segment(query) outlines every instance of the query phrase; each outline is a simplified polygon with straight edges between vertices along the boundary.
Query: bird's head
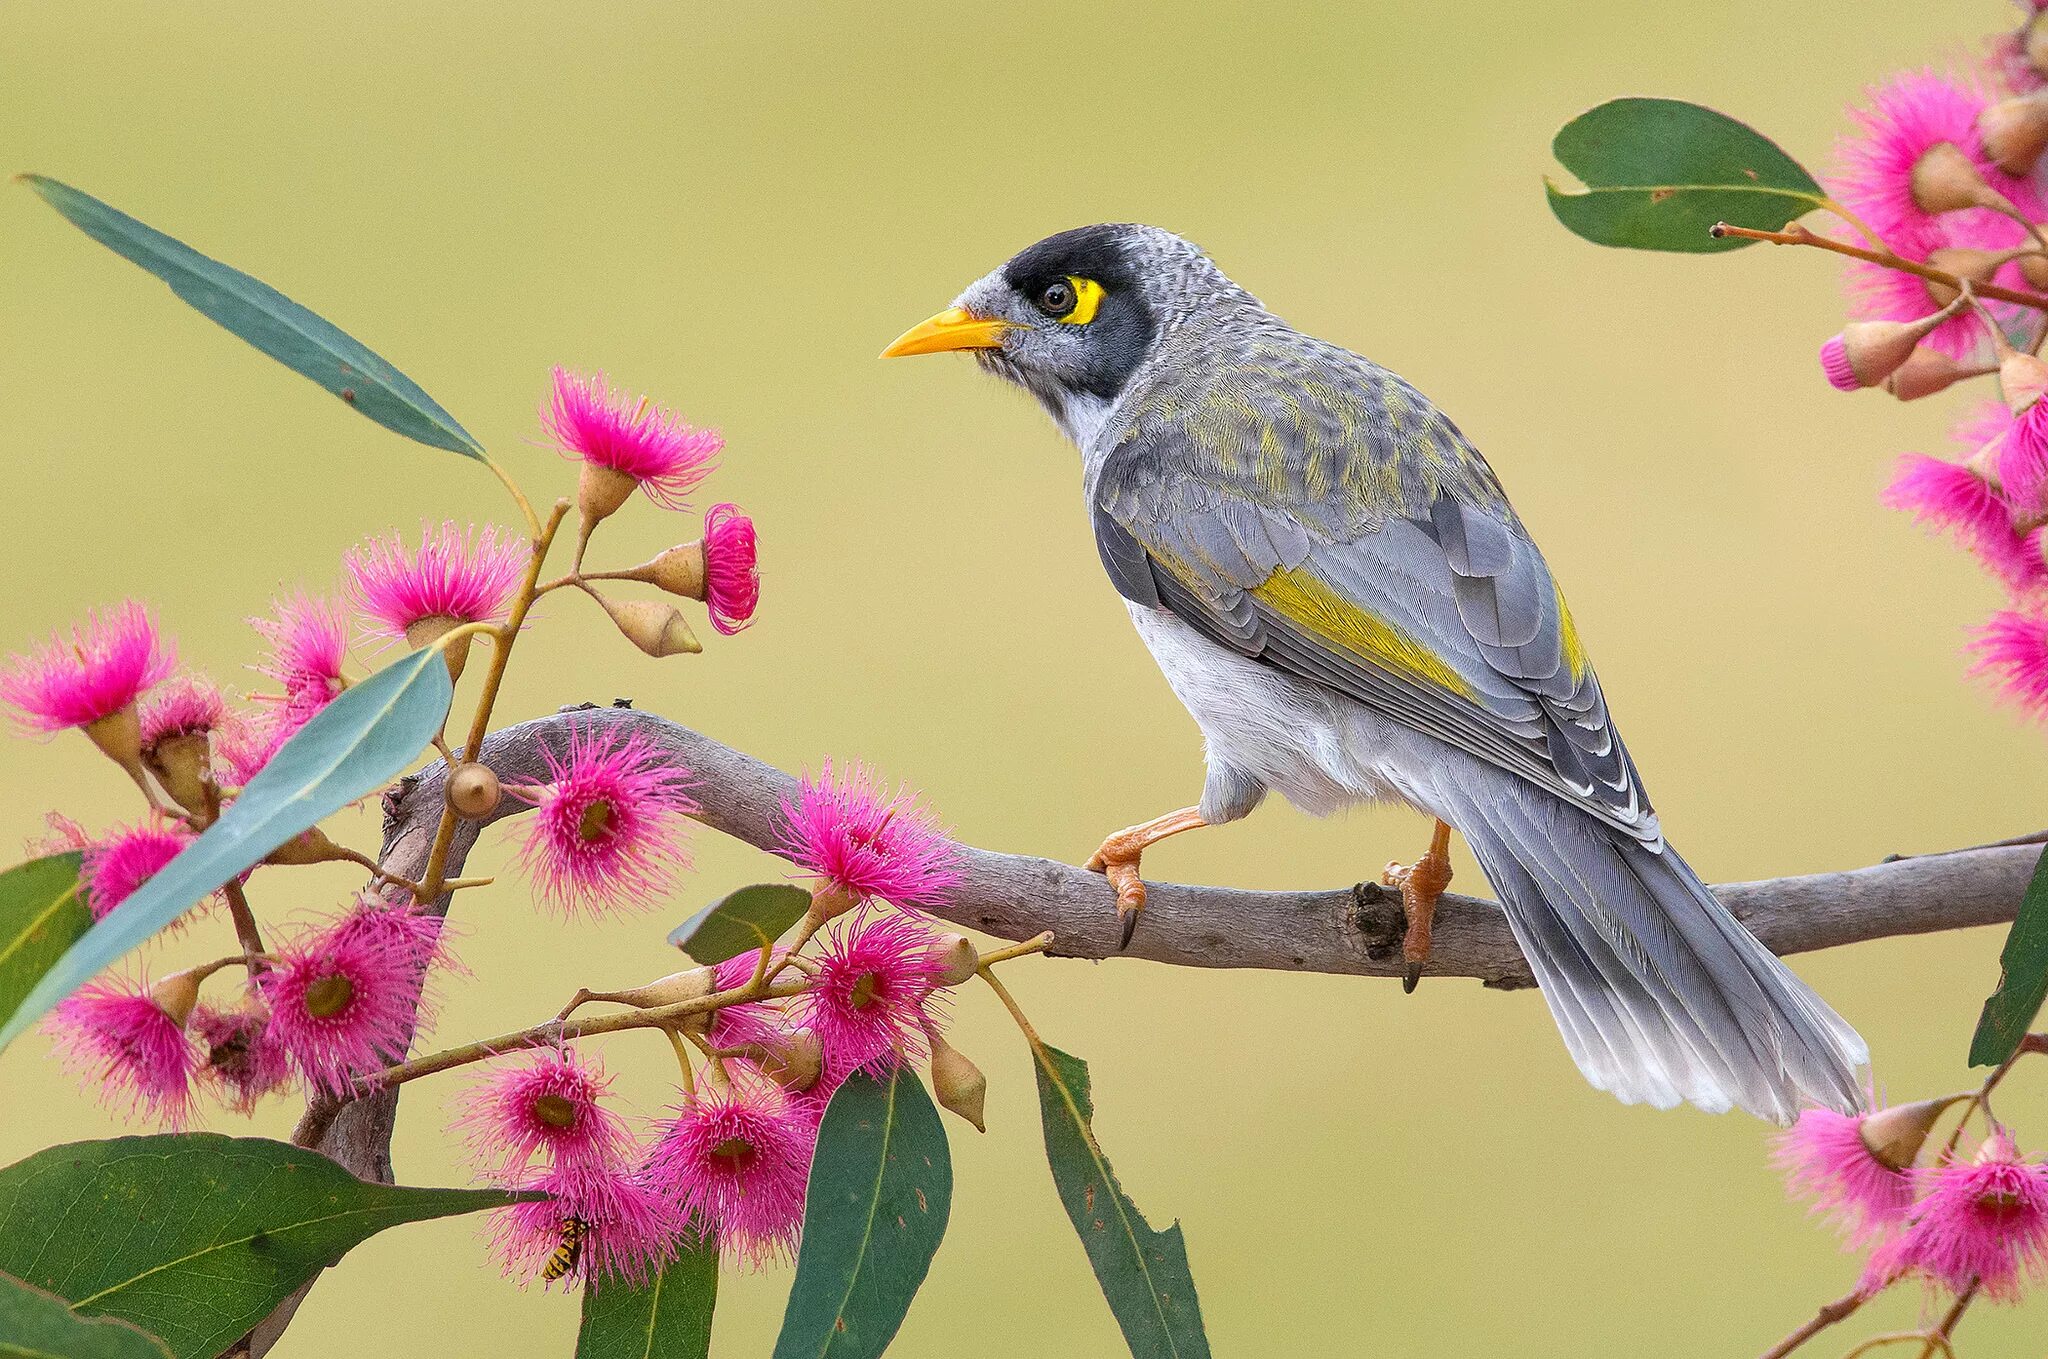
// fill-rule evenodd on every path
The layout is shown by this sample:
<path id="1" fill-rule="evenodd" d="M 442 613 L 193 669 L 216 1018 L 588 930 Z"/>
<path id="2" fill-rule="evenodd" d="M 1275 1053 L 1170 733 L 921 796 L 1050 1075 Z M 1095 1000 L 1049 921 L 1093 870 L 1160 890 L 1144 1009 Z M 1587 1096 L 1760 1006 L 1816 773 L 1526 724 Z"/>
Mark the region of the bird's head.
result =
<path id="1" fill-rule="evenodd" d="M 1165 334 L 1186 317 L 1224 297 L 1245 298 L 1196 246 L 1156 227 L 1119 224 L 1076 228 L 1039 241 L 968 287 L 947 309 L 912 328 L 883 351 L 883 358 L 966 350 L 974 353 L 984 368 L 1033 392 L 1072 434 L 1086 411 L 1107 409 L 1143 367 Z"/>

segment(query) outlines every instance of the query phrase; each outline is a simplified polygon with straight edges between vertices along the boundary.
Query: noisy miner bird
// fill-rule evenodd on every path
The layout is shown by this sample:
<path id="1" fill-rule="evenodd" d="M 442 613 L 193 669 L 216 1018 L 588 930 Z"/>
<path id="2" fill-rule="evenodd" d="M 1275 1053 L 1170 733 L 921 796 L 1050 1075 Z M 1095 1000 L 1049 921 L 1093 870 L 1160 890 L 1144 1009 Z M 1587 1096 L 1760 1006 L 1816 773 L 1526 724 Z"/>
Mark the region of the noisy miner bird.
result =
<path id="1" fill-rule="evenodd" d="M 1404 892 L 1411 971 L 1427 958 L 1430 912 L 1449 879 L 1449 829 L 1462 832 L 1496 891 L 1574 1060 L 1590 1082 L 1628 1102 L 1744 1109 L 1782 1124 L 1807 1104 L 1856 1110 L 1867 1049 L 1856 1033 L 1729 914 L 1664 838 L 1554 579 L 1484 458 L 1424 395 L 1377 363 L 1290 328 L 1180 236 L 1145 225 L 1099 225 L 1062 232 L 1027 248 L 889 346 L 884 357 L 972 350 L 983 368 L 1031 392 L 1082 454 L 1085 492 L 1101 560 L 1145 643 L 1206 738 L 1207 775 L 1200 802 L 1109 835 L 1089 863 L 1115 885 L 1127 943 L 1144 901 L 1140 854 L 1163 837 L 1244 817 L 1273 789 L 1310 814 L 1377 799 L 1404 802 L 1437 820 L 1428 853 L 1384 878 Z"/>

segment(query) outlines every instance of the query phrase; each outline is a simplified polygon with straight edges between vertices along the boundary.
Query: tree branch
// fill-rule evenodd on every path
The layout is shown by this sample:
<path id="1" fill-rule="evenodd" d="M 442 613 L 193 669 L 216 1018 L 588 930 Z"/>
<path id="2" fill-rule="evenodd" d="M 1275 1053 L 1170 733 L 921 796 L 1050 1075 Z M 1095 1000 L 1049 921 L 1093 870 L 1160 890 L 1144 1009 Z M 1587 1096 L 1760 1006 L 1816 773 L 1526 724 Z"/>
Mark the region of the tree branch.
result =
<path id="1" fill-rule="evenodd" d="M 2029 841 L 1897 859 L 1865 869 L 1719 886 L 1716 894 L 1774 953 L 1787 954 L 1875 939 L 2012 921 L 2041 849 Z M 1405 925 L 1398 893 L 1371 883 L 1327 891 L 1273 892 L 1148 882 L 1147 906 L 1126 956 L 1185 966 L 1273 969 L 1399 978 L 1406 969 L 1398 950 Z M 691 771 L 702 823 L 760 848 L 774 849 L 781 805 L 797 788 L 793 776 L 650 712 L 584 706 L 506 728 L 485 739 L 481 756 L 507 784 L 546 780 L 542 749 L 565 750 L 573 727 L 639 732 Z M 1118 956 L 1115 894 L 1102 876 L 1060 862 L 961 846 L 965 878 L 935 915 L 1011 941 L 1053 931 L 1052 955 L 1097 959 Z M 1502 989 L 1532 986 L 1533 978 L 1495 902 L 1446 894 L 1434 920 L 1434 950 L 1425 975 L 1469 977 Z M 365 1178 L 392 1182 L 389 1148 L 399 1092 L 395 1087 L 346 1105 L 314 1104 L 296 1136 Z M 423 871 L 442 809 L 445 766 L 439 761 L 398 783 L 385 797 L 384 870 L 416 880 Z M 508 796 L 485 822 L 460 822 L 445 865 L 450 877 L 459 874 L 484 825 L 530 808 Z M 246 1353 L 261 1357 L 287 1324 L 303 1290 L 250 1335 Z M 450 899 L 444 894 L 430 909 L 444 915 Z"/>

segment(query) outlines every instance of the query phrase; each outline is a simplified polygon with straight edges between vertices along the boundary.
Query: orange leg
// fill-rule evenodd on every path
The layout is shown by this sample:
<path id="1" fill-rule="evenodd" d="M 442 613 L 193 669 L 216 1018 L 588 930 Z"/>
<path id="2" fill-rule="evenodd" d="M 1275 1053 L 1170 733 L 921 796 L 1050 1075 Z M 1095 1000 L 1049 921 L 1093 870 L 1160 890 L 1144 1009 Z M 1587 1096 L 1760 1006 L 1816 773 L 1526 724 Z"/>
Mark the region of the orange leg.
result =
<path id="1" fill-rule="evenodd" d="M 1407 965 L 1403 990 L 1412 993 L 1419 981 L 1422 965 L 1430 956 L 1433 919 L 1438 900 L 1451 881 L 1452 871 L 1448 855 L 1451 826 L 1438 819 L 1427 852 L 1413 864 L 1389 863 L 1382 876 L 1381 883 L 1400 889 L 1407 923 L 1403 941 L 1403 958 Z"/>
<path id="2" fill-rule="evenodd" d="M 1120 948 L 1128 946 L 1145 901 L 1146 891 L 1139 873 L 1141 855 L 1147 847 L 1170 836 L 1207 825 L 1198 808 L 1188 807 L 1115 832 L 1107 837 L 1085 865 L 1089 870 L 1105 874 L 1117 893 L 1117 911 L 1120 923 Z"/>

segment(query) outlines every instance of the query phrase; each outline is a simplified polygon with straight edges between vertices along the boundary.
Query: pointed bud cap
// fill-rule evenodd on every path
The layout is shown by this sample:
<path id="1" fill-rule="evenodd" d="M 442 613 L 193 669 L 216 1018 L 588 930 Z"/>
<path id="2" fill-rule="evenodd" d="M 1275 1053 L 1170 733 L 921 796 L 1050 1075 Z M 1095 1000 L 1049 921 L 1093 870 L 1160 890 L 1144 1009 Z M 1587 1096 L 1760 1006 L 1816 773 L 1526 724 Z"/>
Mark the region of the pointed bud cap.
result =
<path id="1" fill-rule="evenodd" d="M 2008 200 L 1989 185 L 1967 155 L 1951 142 L 1941 142 L 1924 152 L 1911 168 L 1909 184 L 1913 201 L 1925 212 L 1936 215 L 1979 207 L 2001 210 L 2010 206 Z"/>
<path id="2" fill-rule="evenodd" d="M 315 825 L 271 852 L 263 862 L 274 865 L 297 866 L 346 861 L 351 858 L 319 827 Z"/>
<path id="3" fill-rule="evenodd" d="M 660 601 L 642 600 L 619 602 L 604 597 L 600 602 L 620 632 L 646 655 L 659 658 L 680 654 L 701 652 L 702 648 L 680 611 L 673 606 Z"/>
<path id="4" fill-rule="evenodd" d="M 931 1045 L 930 1075 L 934 1092 L 943 1107 L 966 1120 L 980 1132 L 986 1132 L 984 1114 L 987 1083 L 985 1075 L 973 1062 L 941 1038 L 934 1036 Z"/>
<path id="5" fill-rule="evenodd" d="M 1861 1141 L 1872 1157 L 1891 1170 L 1904 1171 L 1914 1165 L 1934 1125 L 1949 1106 L 1969 1096 L 1952 1095 L 1883 1109 L 1864 1118 L 1858 1130 Z"/>
<path id="6" fill-rule="evenodd" d="M 971 940 L 962 933 L 948 932 L 940 935 L 930 951 L 934 964 L 939 969 L 936 981 L 939 986 L 959 986 L 976 975 L 979 965 L 979 954 Z"/>
<path id="7" fill-rule="evenodd" d="M 620 992 L 596 994 L 592 998 L 644 1009 L 670 1005 L 701 999 L 711 994 L 716 987 L 715 968 L 704 966 L 668 975 L 639 987 Z"/>
<path id="8" fill-rule="evenodd" d="M 477 820 L 489 815 L 498 808 L 502 795 L 501 783 L 494 771 L 480 762 L 466 761 L 457 766 L 447 780 L 445 793 L 446 803 L 458 816 L 468 820 Z"/>
<path id="9" fill-rule="evenodd" d="M 2025 178 L 2031 175 L 2044 150 L 2048 150 L 2048 103 L 2038 93 L 2004 100 L 1990 105 L 1979 115 L 1978 126 L 1986 153 L 2000 168 L 2017 177 Z"/>

